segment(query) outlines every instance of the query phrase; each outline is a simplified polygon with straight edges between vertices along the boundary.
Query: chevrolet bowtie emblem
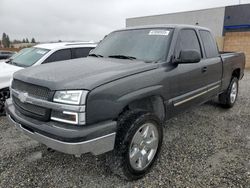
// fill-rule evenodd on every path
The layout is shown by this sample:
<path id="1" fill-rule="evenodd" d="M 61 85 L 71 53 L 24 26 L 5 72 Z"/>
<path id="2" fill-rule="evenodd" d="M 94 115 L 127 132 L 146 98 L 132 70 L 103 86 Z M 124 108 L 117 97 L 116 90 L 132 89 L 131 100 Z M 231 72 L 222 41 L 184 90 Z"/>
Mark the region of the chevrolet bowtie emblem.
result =
<path id="1" fill-rule="evenodd" d="M 19 93 L 18 98 L 22 103 L 26 102 L 28 95 L 28 93 Z"/>

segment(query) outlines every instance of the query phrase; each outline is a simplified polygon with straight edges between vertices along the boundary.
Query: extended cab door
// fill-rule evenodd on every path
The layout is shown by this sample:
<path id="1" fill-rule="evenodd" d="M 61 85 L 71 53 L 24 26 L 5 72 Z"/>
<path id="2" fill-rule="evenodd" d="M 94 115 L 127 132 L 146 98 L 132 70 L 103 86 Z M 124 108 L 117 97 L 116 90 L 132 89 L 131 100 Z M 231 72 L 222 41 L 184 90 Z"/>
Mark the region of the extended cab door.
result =
<path id="1" fill-rule="evenodd" d="M 194 105 L 202 103 L 205 99 L 203 94 L 207 91 L 207 87 L 206 79 L 202 70 L 202 66 L 204 59 L 197 63 L 177 64 L 176 67 L 172 70 L 171 83 L 171 93 L 172 97 L 171 101 L 173 109 L 171 110 L 174 114 L 182 111 Z M 182 29 L 179 33 L 175 49 L 174 55 L 176 59 L 178 59 L 181 51 L 184 50 L 197 50 L 201 55 L 203 57 L 201 47 L 196 30 L 192 29 Z"/>
<path id="2" fill-rule="evenodd" d="M 217 95 L 220 90 L 221 82 L 222 78 L 223 66 L 218 50 L 215 39 L 214 38 L 209 31 L 205 30 L 200 30 L 199 32 L 201 39 L 204 51 L 204 56 L 206 57 L 202 63 L 203 74 L 203 78 L 207 85 L 208 89 L 207 93 L 207 97 L 210 98 L 215 95 Z"/>

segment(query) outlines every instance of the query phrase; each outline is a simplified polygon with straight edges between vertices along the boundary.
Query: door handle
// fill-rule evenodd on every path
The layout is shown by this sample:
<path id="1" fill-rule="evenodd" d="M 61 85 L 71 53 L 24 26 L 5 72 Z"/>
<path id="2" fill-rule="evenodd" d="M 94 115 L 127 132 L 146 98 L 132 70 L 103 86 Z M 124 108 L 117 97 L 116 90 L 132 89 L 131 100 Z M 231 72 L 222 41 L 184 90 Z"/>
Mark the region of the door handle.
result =
<path id="1" fill-rule="evenodd" d="M 201 73 L 205 73 L 207 71 L 207 67 L 203 67 L 201 71 L 203 72 Z"/>

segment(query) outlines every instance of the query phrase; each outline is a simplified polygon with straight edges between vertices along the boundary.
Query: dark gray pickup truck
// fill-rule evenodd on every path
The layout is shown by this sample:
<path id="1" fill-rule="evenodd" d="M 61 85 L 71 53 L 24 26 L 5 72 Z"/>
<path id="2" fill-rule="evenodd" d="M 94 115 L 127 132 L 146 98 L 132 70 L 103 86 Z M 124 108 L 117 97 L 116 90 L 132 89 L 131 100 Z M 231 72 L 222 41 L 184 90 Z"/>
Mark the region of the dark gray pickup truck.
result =
<path id="1" fill-rule="evenodd" d="M 245 58 L 244 53 L 219 53 L 216 43 L 209 30 L 201 27 L 182 25 L 158 25 L 152 26 L 125 29 L 112 32 L 91 53 L 87 58 L 72 60 L 29 68 L 15 73 L 11 86 L 11 98 L 6 101 L 6 109 L 9 120 L 27 135 L 53 149 L 78 156 L 84 153 L 90 153 L 97 155 L 107 152 L 107 163 L 114 172 L 124 178 L 131 180 L 140 178 L 150 170 L 159 153 L 162 144 L 163 134 L 163 126 L 164 121 L 185 110 L 210 100 L 214 97 L 219 96 L 219 102 L 226 108 L 232 107 L 236 101 L 238 92 L 238 81 L 244 76 Z"/>

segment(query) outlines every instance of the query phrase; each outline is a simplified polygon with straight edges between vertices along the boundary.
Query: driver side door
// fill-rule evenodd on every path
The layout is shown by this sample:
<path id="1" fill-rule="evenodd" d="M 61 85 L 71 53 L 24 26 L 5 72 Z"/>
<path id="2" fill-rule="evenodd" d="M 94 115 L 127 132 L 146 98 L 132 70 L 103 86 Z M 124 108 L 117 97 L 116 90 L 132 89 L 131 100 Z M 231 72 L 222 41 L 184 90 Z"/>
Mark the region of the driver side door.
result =
<path id="1" fill-rule="evenodd" d="M 183 29 L 179 31 L 174 55 L 178 59 L 182 50 L 196 50 L 200 53 L 202 58 L 200 62 L 196 63 L 180 64 L 176 65 L 176 67 L 173 71 L 171 78 L 171 98 L 172 110 L 173 114 L 179 113 L 194 105 L 202 103 L 206 99 L 203 95 L 206 91 L 206 85 L 202 63 L 204 61 L 201 46 L 196 30 L 192 29 Z"/>

